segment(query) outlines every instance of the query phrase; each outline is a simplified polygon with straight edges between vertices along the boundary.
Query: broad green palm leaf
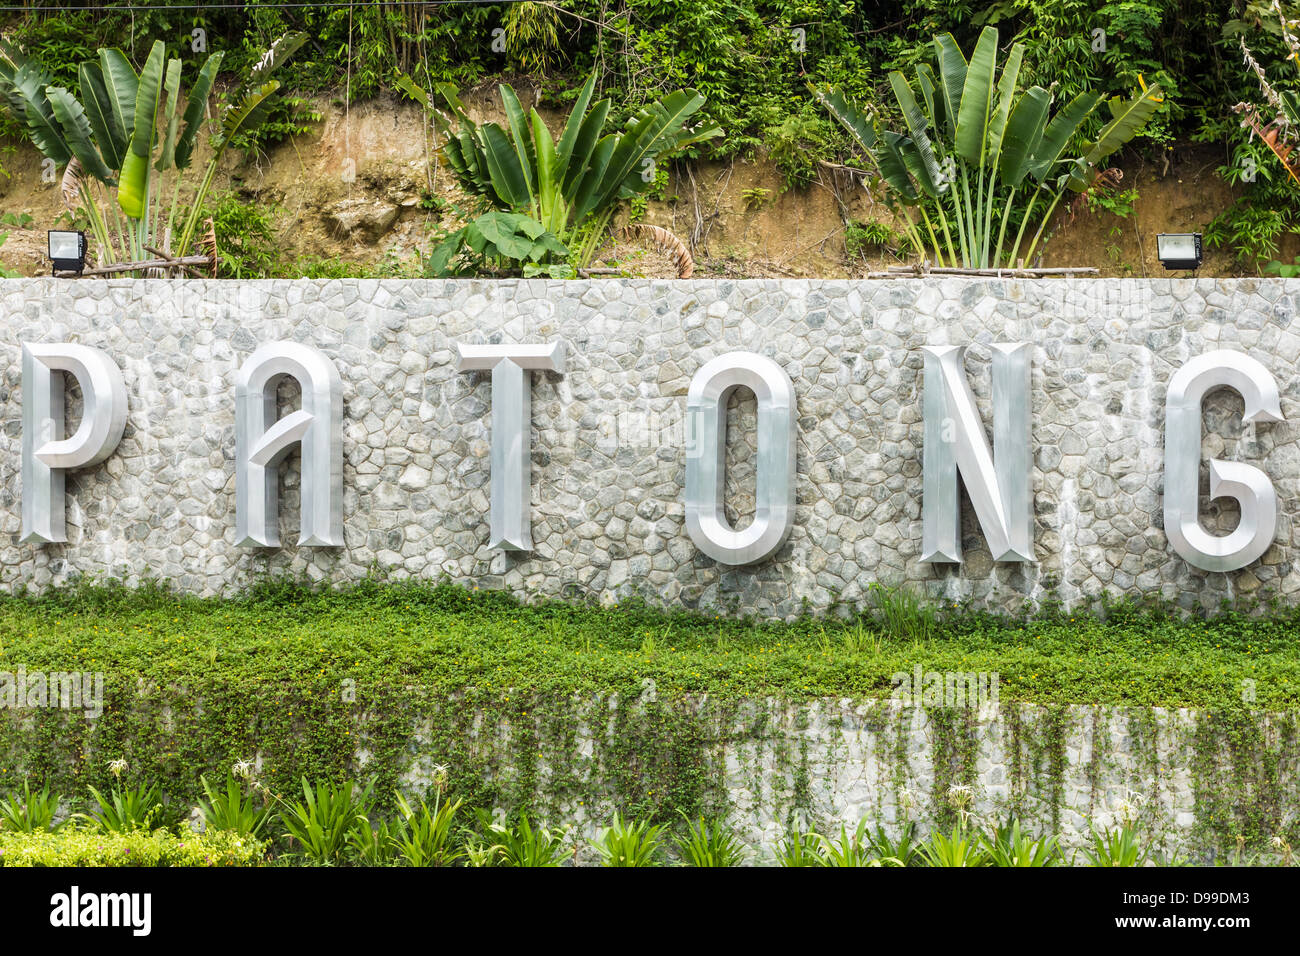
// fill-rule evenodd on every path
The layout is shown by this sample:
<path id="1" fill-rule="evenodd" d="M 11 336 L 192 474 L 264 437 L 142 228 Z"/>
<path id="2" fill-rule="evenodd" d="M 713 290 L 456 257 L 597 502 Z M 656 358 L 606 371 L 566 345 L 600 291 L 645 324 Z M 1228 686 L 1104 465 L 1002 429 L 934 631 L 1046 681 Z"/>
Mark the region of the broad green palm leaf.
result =
<path id="1" fill-rule="evenodd" d="M 956 152 L 971 165 L 982 166 L 985 158 L 994 85 L 997 47 L 997 30 L 991 27 L 984 27 L 968 65 L 957 121 Z"/>
<path id="2" fill-rule="evenodd" d="M 914 155 L 914 161 L 908 162 L 908 168 L 926 194 L 936 198 L 948 185 L 943 177 L 930 140 L 926 133 L 927 122 L 916 100 L 912 90 L 901 72 L 894 71 L 889 74 L 889 80 L 910 135 L 911 150 L 904 154 L 905 161 L 909 154 Z"/>
<path id="3" fill-rule="evenodd" d="M 190 91 L 183 119 L 183 124 L 175 148 L 174 161 L 177 168 L 186 169 L 190 164 L 197 135 L 200 129 L 210 95 L 224 54 L 219 52 L 210 56 L 200 71 Z"/>
<path id="4" fill-rule="evenodd" d="M 594 224 L 575 257 L 583 262 L 605 230 L 614 207 L 622 200 L 651 189 L 655 177 L 644 175 L 648 162 L 721 134 L 717 126 L 688 131 L 684 125 L 704 105 L 704 97 L 692 90 L 680 90 L 639 110 L 622 132 L 608 133 L 604 130 L 611 107 L 608 98 L 593 103 L 596 79 L 594 74 L 584 82 L 557 142 L 536 110 L 525 111 L 512 87 L 504 83 L 499 88 L 506 123 L 476 123 L 471 120 L 453 85 L 439 84 L 434 88 L 446 105 L 446 112 L 432 109 L 432 98 L 406 76 L 399 77 L 396 86 L 431 111 L 443 141 L 439 149 L 463 188 L 503 210 L 528 213 L 543 229 L 566 241 L 590 219 Z"/>
<path id="5" fill-rule="evenodd" d="M 1071 189 L 1084 190 L 1094 182 L 1098 171 L 1097 164 L 1129 142 L 1149 121 L 1159 109 L 1163 102 L 1159 86 L 1153 86 L 1129 100 L 1114 96 L 1107 102 L 1113 118 L 1102 130 L 1083 158 L 1084 166 L 1082 173 L 1071 178 Z"/>
<path id="6" fill-rule="evenodd" d="M 101 65 L 93 62 L 85 62 L 78 67 L 81 91 L 85 101 L 85 112 L 106 165 L 113 171 L 120 169 L 126 153 L 128 135 L 126 130 L 121 126 L 106 86 Z"/>
<path id="7" fill-rule="evenodd" d="M 1111 102 L 1112 118 L 1093 143 L 1083 145 L 1083 155 L 1070 154 L 1101 96 L 1084 91 L 1052 116 L 1052 97 L 1043 87 L 1019 88 L 1026 47 L 1013 43 L 999 75 L 997 30 L 986 26 L 968 60 L 949 33 L 933 38 L 935 65 L 918 64 L 914 84 L 897 70 L 888 76 L 902 119 L 902 129 L 882 129 L 877 121 L 834 89 L 812 90 L 818 101 L 847 129 L 882 176 L 889 197 L 904 207 L 916 207 L 916 213 L 895 209 L 917 255 L 943 263 L 944 255 L 967 266 L 985 268 L 1001 265 L 1008 223 L 1018 217 L 1021 224 L 1006 259 L 1015 262 L 1031 219 L 1040 223 L 1024 258 L 1030 258 L 1065 188 L 1087 189 L 1096 181 L 1096 164 L 1139 134 L 1159 107 L 1158 90 L 1145 90 L 1131 101 L 1117 98 Z M 1041 197 L 1047 205 L 1036 221 L 1033 214 Z M 1029 180 L 1028 196 L 1019 192 Z"/>
<path id="8" fill-rule="evenodd" d="M 119 205 L 129 218 L 138 220 L 144 217 L 148 198 L 149 176 L 149 161 L 152 153 L 157 119 L 157 108 L 163 80 L 165 46 L 161 40 L 155 42 L 139 76 L 133 107 L 133 129 L 119 179 L 118 194 Z"/>
<path id="9" fill-rule="evenodd" d="M 1004 185 L 1015 187 L 1021 183 L 1029 172 L 1029 159 L 1034 153 L 1043 137 L 1045 123 L 1051 100 L 1050 93 L 1041 87 L 1035 86 L 1024 93 L 1017 101 L 1007 121 L 1002 148 L 998 163 L 1000 179 Z"/>
<path id="10" fill-rule="evenodd" d="M 82 107 L 67 89 L 59 87 L 48 87 L 47 96 L 54 115 L 66 138 L 67 145 L 84 170 L 106 184 L 113 184 L 114 172 L 104 160 L 94 145 L 91 125 Z"/>

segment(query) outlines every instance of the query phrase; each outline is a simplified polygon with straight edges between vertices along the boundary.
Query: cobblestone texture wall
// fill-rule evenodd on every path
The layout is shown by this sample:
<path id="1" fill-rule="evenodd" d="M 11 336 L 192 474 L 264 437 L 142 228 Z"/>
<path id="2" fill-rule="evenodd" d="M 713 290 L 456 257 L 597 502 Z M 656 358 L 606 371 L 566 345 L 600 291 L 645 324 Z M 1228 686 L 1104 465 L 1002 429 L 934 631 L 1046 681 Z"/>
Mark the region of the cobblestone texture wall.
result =
<path id="1" fill-rule="evenodd" d="M 344 581 L 380 569 L 392 575 L 441 576 L 520 593 L 614 598 L 639 594 L 656 603 L 782 614 L 862 598 L 869 582 L 912 583 L 946 599 L 1012 608 L 1057 592 L 1069 604 L 1100 592 L 1158 594 L 1190 608 L 1267 592 L 1295 598 L 1300 490 L 1300 331 L 1294 325 L 1300 280 L 991 280 L 935 279 L 880 282 L 783 280 L 275 281 L 0 280 L 0 587 L 41 586 L 89 571 L 134 580 L 147 572 L 204 595 L 227 591 L 270 569 Z M 993 564 L 969 505 L 964 505 L 964 565 L 920 565 L 922 344 L 970 344 L 967 371 L 990 424 L 988 345 L 1000 340 L 1035 344 L 1032 382 L 1036 564 Z M 682 413 L 690 377 L 707 359 L 738 348 L 769 355 L 790 373 L 799 399 L 798 508 L 793 535 L 774 559 L 751 568 L 723 569 L 696 551 L 684 530 Z M 337 362 L 345 387 L 345 548 L 250 551 L 234 547 L 234 372 L 259 343 L 283 338 L 312 343 Z M 1236 348 L 1262 361 L 1279 380 L 1285 423 L 1241 427 L 1241 398 L 1221 391 L 1206 400 L 1204 452 L 1261 466 L 1277 486 L 1282 515 L 1275 545 L 1257 564 L 1232 574 L 1199 572 L 1173 555 L 1161 527 L 1164 391 L 1172 372 L 1186 359 L 1215 348 Z M 68 476 L 68 545 L 20 546 L 21 341 L 77 341 L 109 351 L 123 367 L 131 405 L 126 437 L 107 463 Z M 552 342 L 569 346 L 569 371 L 534 375 L 533 553 L 511 556 L 487 550 L 490 376 L 455 371 L 455 342 Z M 728 511 L 742 523 L 753 509 L 753 398 L 736 402 L 730 414 Z M 297 456 L 283 468 L 282 538 L 297 541 Z M 1235 511 L 1203 499 L 1202 521 L 1221 532 L 1235 525 Z"/>
<path id="2" fill-rule="evenodd" d="M 1073 705 L 1061 708 L 988 702 L 970 709 L 933 710 L 892 701 L 821 700 L 803 704 L 771 699 L 743 701 L 727 719 L 701 716 L 697 736 L 703 743 L 708 797 L 754 853 L 753 862 L 768 862 L 792 828 L 837 836 L 842 825 L 851 833 L 862 819 L 895 837 L 909 820 L 923 833 L 951 830 L 963 811 L 976 827 L 989 830 L 1013 814 L 1030 833 L 1056 835 L 1071 858 L 1094 834 L 1131 824 L 1156 853 L 1203 862 L 1231 853 L 1246 821 L 1254 821 L 1255 840 L 1286 832 L 1297 804 L 1295 724 L 1292 715 L 1240 714 L 1234 719 L 1189 709 Z M 566 753 L 541 753 L 534 775 L 533 805 L 551 823 L 573 825 L 588 842 L 599 837 L 617 803 L 614 783 L 623 769 L 615 711 L 622 706 L 642 714 L 644 702 L 603 699 L 579 706 L 579 728 Z M 520 728 L 487 723 L 465 745 L 476 754 L 518 755 Z M 426 791 L 442 754 L 427 751 L 418 731 L 403 782 L 409 790 Z M 499 771 L 508 787 L 516 787 L 518 768 L 507 755 Z M 551 790 L 551 761 L 561 766 L 565 785 Z M 708 710 L 687 705 L 676 721 Z M 531 748 L 542 734 L 534 727 L 526 734 Z M 597 854 L 588 847 L 585 862 L 594 862 Z"/>

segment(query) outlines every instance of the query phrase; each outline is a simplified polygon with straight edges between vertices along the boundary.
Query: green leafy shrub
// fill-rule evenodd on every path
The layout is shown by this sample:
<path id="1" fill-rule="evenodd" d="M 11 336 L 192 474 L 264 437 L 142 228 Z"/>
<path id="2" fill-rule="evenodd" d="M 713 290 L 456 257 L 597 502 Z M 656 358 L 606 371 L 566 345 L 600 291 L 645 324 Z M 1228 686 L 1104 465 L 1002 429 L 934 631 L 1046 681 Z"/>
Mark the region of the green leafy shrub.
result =
<path id="1" fill-rule="evenodd" d="M 902 866 L 903 862 L 895 858 L 879 856 L 867 828 L 867 821 L 862 819 L 851 835 L 842 823 L 838 838 L 819 837 L 819 851 L 820 865 L 830 867 L 859 867 Z"/>
<path id="2" fill-rule="evenodd" d="M 728 828 L 724 820 L 699 818 L 694 821 L 687 820 L 686 834 L 677 837 L 676 842 L 680 857 L 685 865 L 697 867 L 739 867 L 748 855 L 746 848 L 734 831 Z"/>
<path id="3" fill-rule="evenodd" d="M 1116 828 L 1092 834 L 1091 843 L 1083 849 L 1083 855 L 1090 867 L 1137 867 L 1145 865 L 1151 854 L 1151 846 L 1128 824 Z"/>
<path id="4" fill-rule="evenodd" d="M 1060 865 L 1065 862 L 1061 854 L 1057 838 L 1050 836 L 1037 839 L 1023 832 L 1019 820 L 1013 819 L 982 835 L 982 847 L 989 860 L 990 865 L 1000 867 L 1043 867 Z"/>
<path id="5" fill-rule="evenodd" d="M 227 278 L 245 279 L 277 277 L 295 271 L 284 263 L 279 241 L 273 226 L 270 212 L 233 192 L 227 192 L 213 198 L 201 216 L 213 219 L 213 228 L 217 241 L 218 275 Z"/>
<path id="6" fill-rule="evenodd" d="M 795 831 L 789 834 L 778 846 L 776 852 L 776 861 L 780 867 L 812 867 L 824 865 L 821 853 L 821 839 L 816 833 Z"/>
<path id="7" fill-rule="evenodd" d="M 392 835 L 399 855 L 406 865 L 414 867 L 442 867 L 450 865 L 464 856 L 464 850 L 453 843 L 456 815 L 463 805 L 463 801 L 459 800 L 445 802 L 439 797 L 431 808 L 422 800 L 415 808 L 399 793 L 397 800 L 402 822 L 394 828 Z"/>
<path id="8" fill-rule="evenodd" d="M 241 836 L 260 838 L 272 815 L 271 809 L 265 802 L 259 807 L 252 793 L 245 793 L 244 788 L 233 772 L 228 772 L 224 788 L 214 787 L 204 775 L 200 780 L 206 799 L 199 802 L 199 808 L 206 830 L 225 831 Z"/>
<path id="9" fill-rule="evenodd" d="M 609 827 L 605 829 L 595 846 L 605 867 L 646 867 L 659 865 L 664 844 L 663 835 L 664 828 L 660 825 L 653 825 L 644 820 L 634 823 L 628 822 L 619 814 L 615 814 Z"/>
<path id="10" fill-rule="evenodd" d="M 222 831 L 206 834 L 137 830 L 104 833 L 83 827 L 67 827 L 54 832 L 15 833 L 0 829 L 0 866 L 77 867 L 164 867 L 261 866 L 265 853 L 265 845 L 257 840 Z"/>
<path id="11" fill-rule="evenodd" d="M 501 270 L 515 264 L 523 264 L 526 276 L 530 267 L 547 271 L 555 277 L 573 277 L 575 270 L 563 262 L 570 250 L 531 216 L 494 210 L 481 216 L 452 233 L 437 246 L 426 263 L 426 274 L 430 276 L 469 275 L 480 273 L 487 267 Z M 541 265 L 544 260 L 552 260 L 545 266 Z"/>
<path id="12" fill-rule="evenodd" d="M 982 867 L 992 865 L 992 859 L 981 843 L 980 837 L 963 827 L 959 827 L 950 834 L 937 831 L 931 834 L 929 840 L 920 846 L 920 855 L 926 866 L 933 867 Z"/>
<path id="13" fill-rule="evenodd" d="M 317 865 L 338 864 L 344 862 L 350 847 L 349 841 L 358 825 L 369 828 L 368 814 L 373 801 L 373 782 L 360 787 L 351 780 L 337 786 L 327 781 L 318 783 L 314 788 L 304 776 L 301 783 L 304 800 L 284 803 L 278 816 L 285 833 L 290 839 L 290 851 Z"/>
<path id="14" fill-rule="evenodd" d="M 165 800 L 158 784 L 142 784 L 134 787 L 113 786 L 106 795 L 92 786 L 87 788 L 95 804 L 90 814 L 78 814 L 76 818 L 105 833 L 124 833 L 136 830 L 176 829 L 185 817 L 185 810 L 176 804 Z"/>
<path id="15" fill-rule="evenodd" d="M 485 867 L 559 867 L 566 856 L 563 835 L 542 827 L 534 827 L 526 814 L 520 814 L 517 824 L 493 822 L 487 811 L 478 811 L 482 835 L 471 840 L 466 852 L 471 866 Z"/>
<path id="16" fill-rule="evenodd" d="M 38 832 L 53 832 L 64 824 L 54 822 L 60 802 L 58 795 L 50 792 L 48 787 L 34 793 L 25 779 L 22 794 L 11 793 L 0 800 L 0 831 L 31 833 Z"/>

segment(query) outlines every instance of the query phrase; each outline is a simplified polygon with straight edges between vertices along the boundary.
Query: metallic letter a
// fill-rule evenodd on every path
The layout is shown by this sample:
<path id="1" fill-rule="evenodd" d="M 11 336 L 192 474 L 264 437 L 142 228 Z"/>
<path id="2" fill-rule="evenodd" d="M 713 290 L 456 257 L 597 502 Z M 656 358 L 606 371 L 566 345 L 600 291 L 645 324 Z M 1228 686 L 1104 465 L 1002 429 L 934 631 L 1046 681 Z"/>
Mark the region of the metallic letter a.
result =
<path id="1" fill-rule="evenodd" d="M 458 344 L 458 371 L 492 371 L 490 457 L 490 548 L 523 551 L 532 550 L 530 515 L 531 463 L 531 370 L 564 372 L 565 358 L 563 343 L 544 345 L 476 345 Z"/>
<path id="2" fill-rule="evenodd" d="M 23 407 L 22 454 L 22 543 L 51 543 L 66 542 L 64 488 L 66 470 L 98 464 L 110 456 L 123 436 L 127 415 L 127 395 L 121 371 L 108 355 L 98 349 L 76 344 L 22 344 Z M 83 414 L 75 435 L 64 440 L 64 375 L 71 375 L 80 386 L 83 397 Z"/>
<path id="3" fill-rule="evenodd" d="M 343 413 L 342 382 L 335 365 L 316 348 L 295 342 L 276 342 L 260 346 L 238 371 L 236 386 L 236 544 L 247 547 L 278 547 L 278 466 L 298 443 L 301 447 L 301 511 L 299 545 L 333 547 L 344 545 L 342 509 L 343 485 L 342 419 Z M 283 376 L 295 378 L 301 389 L 301 408 L 278 420 L 276 386 Z"/>
<path id="4" fill-rule="evenodd" d="M 994 421 L 994 440 L 992 452 L 963 365 L 965 346 L 925 346 L 923 482 L 923 562 L 961 562 L 958 476 L 959 472 L 995 561 L 1030 562 L 1034 561 L 1030 441 L 1030 344 L 993 344 L 992 368 Z"/>

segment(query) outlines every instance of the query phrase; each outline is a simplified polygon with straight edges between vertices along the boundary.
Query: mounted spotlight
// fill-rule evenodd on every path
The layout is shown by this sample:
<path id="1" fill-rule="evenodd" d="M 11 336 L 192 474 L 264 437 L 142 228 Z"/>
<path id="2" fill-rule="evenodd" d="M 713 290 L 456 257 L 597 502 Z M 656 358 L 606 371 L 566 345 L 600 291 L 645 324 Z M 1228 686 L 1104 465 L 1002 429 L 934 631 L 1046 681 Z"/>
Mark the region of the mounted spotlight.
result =
<path id="1" fill-rule="evenodd" d="M 86 242 L 85 233 L 81 231 L 61 231 L 49 230 L 48 235 L 48 256 L 53 264 L 51 272 L 70 271 L 80 275 L 84 269 L 86 254 Z"/>
<path id="2" fill-rule="evenodd" d="M 1196 233 L 1184 234 L 1158 234 L 1157 239 L 1158 257 L 1167 270 L 1196 270 L 1201 265 L 1203 256 L 1202 247 L 1202 234 Z"/>

